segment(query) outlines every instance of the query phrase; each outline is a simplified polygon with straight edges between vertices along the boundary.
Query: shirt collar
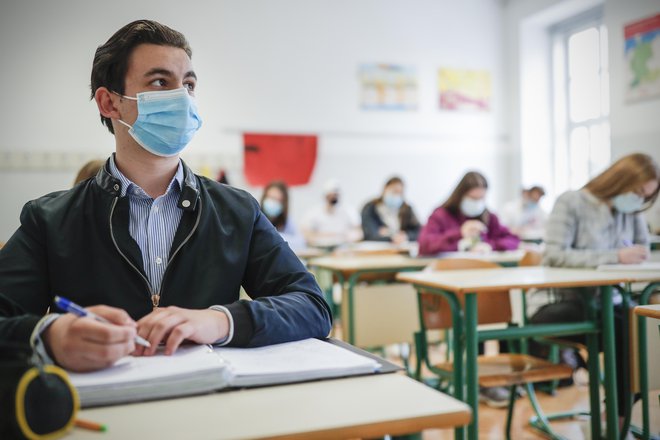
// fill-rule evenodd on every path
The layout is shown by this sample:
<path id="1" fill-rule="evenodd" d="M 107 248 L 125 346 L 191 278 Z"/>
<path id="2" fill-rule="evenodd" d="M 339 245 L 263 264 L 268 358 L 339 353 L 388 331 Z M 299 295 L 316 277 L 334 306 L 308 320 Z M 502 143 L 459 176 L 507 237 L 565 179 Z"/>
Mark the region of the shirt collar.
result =
<path id="1" fill-rule="evenodd" d="M 116 165 L 115 160 L 115 154 L 113 153 L 110 158 L 109 163 L 109 171 L 111 175 L 120 181 L 121 185 L 121 191 L 120 196 L 124 197 L 128 194 L 131 196 L 135 196 L 139 198 L 150 198 L 143 189 L 123 175 Z M 173 189 L 176 191 L 180 191 L 183 186 L 184 175 L 182 162 L 179 160 L 177 171 L 168 186 L 165 195 Z"/>

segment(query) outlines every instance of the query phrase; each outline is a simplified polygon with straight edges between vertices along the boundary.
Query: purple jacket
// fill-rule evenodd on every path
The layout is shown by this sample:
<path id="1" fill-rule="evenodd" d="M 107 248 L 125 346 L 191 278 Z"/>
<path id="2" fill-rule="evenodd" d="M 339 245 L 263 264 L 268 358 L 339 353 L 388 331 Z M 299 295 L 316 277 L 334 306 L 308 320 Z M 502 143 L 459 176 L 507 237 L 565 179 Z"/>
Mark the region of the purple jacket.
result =
<path id="1" fill-rule="evenodd" d="M 469 219 L 460 212 L 457 217 L 444 208 L 438 207 L 430 216 L 427 223 L 422 229 L 418 237 L 419 249 L 419 255 L 433 255 L 443 252 L 458 251 L 458 242 L 462 238 L 460 229 L 462 224 Z M 487 231 L 482 234 L 481 238 L 483 242 L 490 244 L 493 250 L 511 250 L 517 248 L 520 241 L 518 237 L 514 235 L 504 226 L 499 221 L 496 215 L 488 213 Z"/>

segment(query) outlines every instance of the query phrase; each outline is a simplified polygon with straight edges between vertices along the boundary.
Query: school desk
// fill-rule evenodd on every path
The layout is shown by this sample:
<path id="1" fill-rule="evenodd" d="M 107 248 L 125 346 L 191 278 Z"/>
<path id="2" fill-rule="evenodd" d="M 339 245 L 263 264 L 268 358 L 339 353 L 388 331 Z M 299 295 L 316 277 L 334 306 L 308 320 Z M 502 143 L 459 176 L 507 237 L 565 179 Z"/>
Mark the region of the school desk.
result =
<path id="1" fill-rule="evenodd" d="M 80 418 L 106 424 L 108 429 L 104 434 L 76 428 L 66 438 L 72 440 L 157 439 L 162 440 L 177 439 L 311 439 L 373 438 L 388 435 L 401 435 L 420 432 L 427 429 L 451 428 L 468 423 L 470 419 L 470 407 L 456 399 L 419 383 L 401 374 L 393 373 L 277 386 L 229 391 L 198 396 L 81 410 Z"/>
<path id="2" fill-rule="evenodd" d="M 586 334 L 590 360 L 598 359 L 598 349 L 597 336 L 602 332 L 604 344 L 606 408 L 607 418 L 607 438 L 613 440 L 618 436 L 615 353 L 612 296 L 613 286 L 628 282 L 627 278 L 612 272 L 601 272 L 594 270 L 568 269 L 537 267 L 508 268 L 399 273 L 396 279 L 410 283 L 416 288 L 444 296 L 452 305 L 453 330 L 456 341 L 454 345 L 454 383 L 467 383 L 466 396 L 463 395 L 463 387 L 456 387 L 455 397 L 466 401 L 473 410 L 473 419 L 467 429 L 468 438 L 474 440 L 478 439 L 478 399 L 477 348 L 478 342 L 490 339 L 517 339 L 551 335 L 556 336 L 575 334 Z M 495 330 L 477 331 L 477 292 L 484 293 L 506 289 L 554 288 L 579 288 L 583 287 L 601 287 L 602 322 L 598 322 L 595 308 L 590 308 L 589 320 L 584 322 L 527 325 Z M 590 381 L 590 398 L 591 408 L 600 408 L 598 381 Z M 591 417 L 591 428 L 595 438 L 600 438 L 600 417 Z M 598 362 L 589 362 L 590 377 L 599 377 Z M 456 294 L 466 294 L 463 308 L 464 318 Z M 462 428 L 458 428 L 457 437 L 462 437 Z M 462 356 L 464 349 L 466 354 L 464 362 Z"/>
<path id="3" fill-rule="evenodd" d="M 389 341 L 382 340 L 380 345 L 407 341 L 412 338 L 417 321 L 416 302 L 413 291 L 399 295 L 395 293 L 388 295 L 372 307 L 364 306 L 360 310 L 356 310 L 355 303 L 355 296 L 356 284 L 360 278 L 370 277 L 374 278 L 378 276 L 391 274 L 393 279 L 395 273 L 406 271 L 414 271 L 421 270 L 433 261 L 433 259 L 413 258 L 396 254 L 388 255 L 346 256 L 339 255 L 323 257 L 310 260 L 308 266 L 314 270 L 320 269 L 329 271 L 335 275 L 339 284 L 346 289 L 346 294 L 342 304 L 342 330 L 347 340 L 350 344 L 367 347 L 373 344 L 361 344 L 359 340 L 361 336 L 356 333 L 356 320 L 361 319 L 362 330 L 368 331 L 370 321 L 374 315 L 370 311 L 376 311 L 381 317 L 389 312 L 399 319 L 389 320 L 391 324 L 388 336 Z M 363 319 L 358 315 L 362 310 L 368 315 Z M 375 340 L 370 335 L 366 335 L 366 340 L 371 341 Z"/>

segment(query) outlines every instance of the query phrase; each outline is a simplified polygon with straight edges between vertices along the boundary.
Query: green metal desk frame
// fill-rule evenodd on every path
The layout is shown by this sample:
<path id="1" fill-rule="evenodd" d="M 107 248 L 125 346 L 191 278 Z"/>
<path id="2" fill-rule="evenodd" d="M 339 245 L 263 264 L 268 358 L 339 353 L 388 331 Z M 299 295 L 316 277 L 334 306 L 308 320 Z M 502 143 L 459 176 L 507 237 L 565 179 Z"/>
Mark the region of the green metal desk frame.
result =
<path id="1" fill-rule="evenodd" d="M 589 301 L 589 316 L 587 321 L 575 323 L 539 324 L 477 332 L 477 301 L 476 292 L 466 292 L 464 309 L 461 309 L 458 299 L 454 293 L 446 290 L 413 283 L 418 293 L 422 291 L 440 295 L 448 300 L 451 308 L 454 337 L 453 344 L 453 353 L 454 367 L 453 371 L 454 397 L 466 401 L 473 411 L 472 421 L 467 428 L 467 437 L 471 440 L 478 440 L 478 381 L 477 362 L 478 342 L 493 339 L 523 340 L 527 338 L 543 336 L 560 336 L 576 334 L 586 334 L 589 354 L 589 372 L 592 377 L 599 377 L 597 335 L 602 333 L 604 343 L 606 408 L 607 426 L 616 428 L 607 430 L 607 440 L 614 440 L 618 438 L 617 394 L 616 383 L 615 349 L 612 294 L 613 286 L 602 286 L 601 300 L 602 314 L 599 324 L 593 301 Z M 600 403 L 598 381 L 590 381 L 590 408 L 600 408 Z M 591 426 L 592 438 L 601 438 L 600 417 L 591 417 Z M 464 439 L 464 427 L 455 429 L 455 439 Z M 420 315 L 424 311 L 420 302 Z M 465 394 L 462 384 L 466 383 Z M 462 358 L 465 350 L 465 360 Z"/>

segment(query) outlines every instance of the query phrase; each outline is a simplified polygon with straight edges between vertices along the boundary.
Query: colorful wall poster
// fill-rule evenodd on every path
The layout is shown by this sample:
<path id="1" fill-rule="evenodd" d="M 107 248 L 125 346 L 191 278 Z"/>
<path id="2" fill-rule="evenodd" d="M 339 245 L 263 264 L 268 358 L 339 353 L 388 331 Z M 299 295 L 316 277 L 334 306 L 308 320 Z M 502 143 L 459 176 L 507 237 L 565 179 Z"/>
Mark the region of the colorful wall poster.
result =
<path id="1" fill-rule="evenodd" d="M 626 102 L 632 102 L 652 98 L 660 98 L 660 14 L 653 16 L 625 25 L 624 29 L 625 43 L 625 60 L 627 66 L 625 70 L 626 92 Z"/>
<path id="2" fill-rule="evenodd" d="M 461 111 L 466 110 L 489 111 L 491 104 L 491 97 L 492 89 L 490 72 L 486 70 L 469 70 L 463 69 L 441 68 L 438 73 L 439 103 L 440 108 L 444 110 L 454 110 Z"/>
<path id="3" fill-rule="evenodd" d="M 290 186 L 303 185 L 308 183 L 314 168 L 316 160 L 318 139 L 316 135 L 294 135 L 251 133 L 243 133 L 244 149 L 244 174 L 249 184 L 255 186 L 264 186 L 274 180 L 282 180 Z"/>
<path id="4" fill-rule="evenodd" d="M 366 110 L 386 110 L 405 111 L 416 110 L 418 105 L 418 81 L 416 69 L 412 66 L 385 64 L 364 64 L 359 67 L 359 75 L 361 90 L 361 109 Z"/>

